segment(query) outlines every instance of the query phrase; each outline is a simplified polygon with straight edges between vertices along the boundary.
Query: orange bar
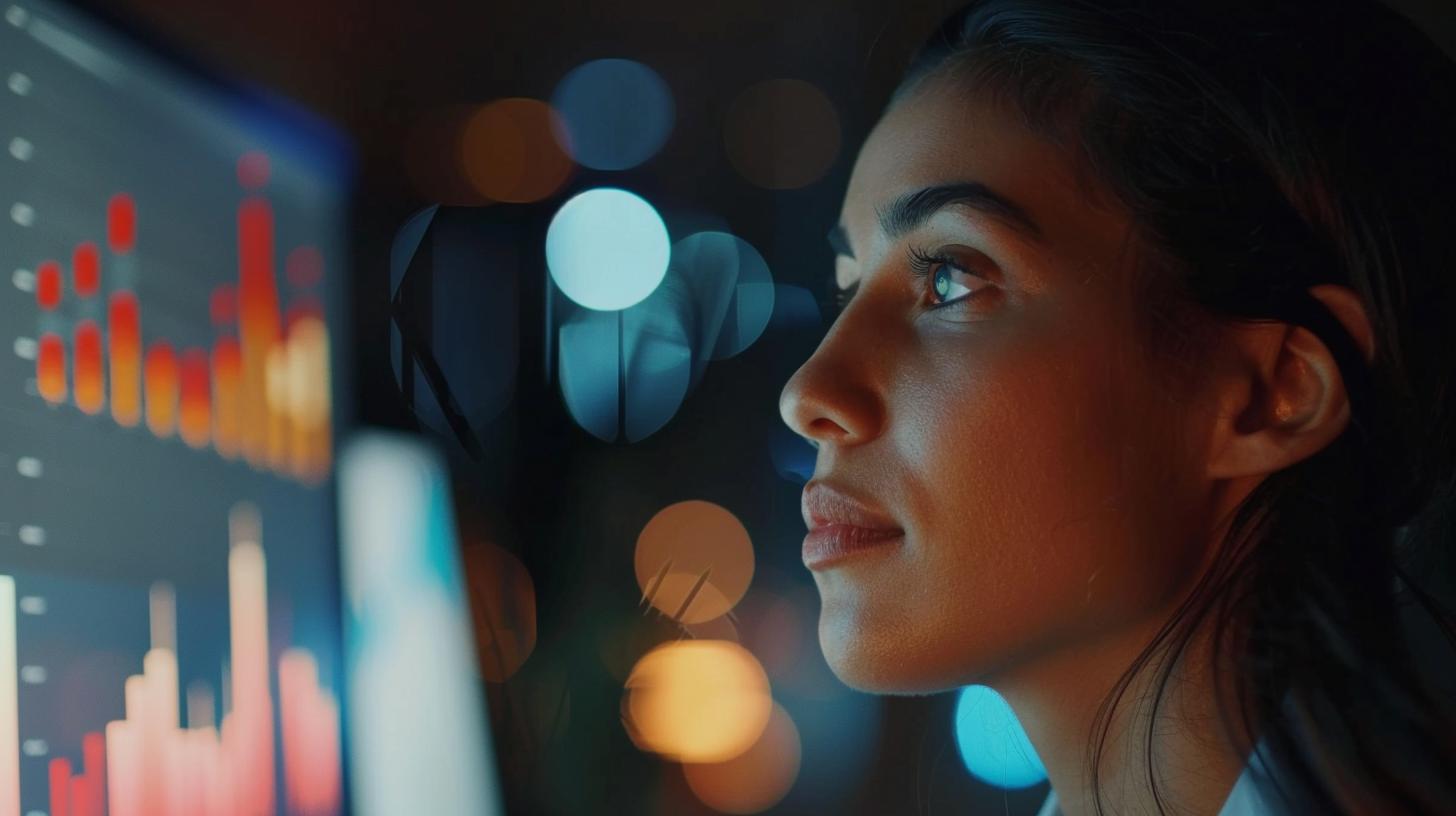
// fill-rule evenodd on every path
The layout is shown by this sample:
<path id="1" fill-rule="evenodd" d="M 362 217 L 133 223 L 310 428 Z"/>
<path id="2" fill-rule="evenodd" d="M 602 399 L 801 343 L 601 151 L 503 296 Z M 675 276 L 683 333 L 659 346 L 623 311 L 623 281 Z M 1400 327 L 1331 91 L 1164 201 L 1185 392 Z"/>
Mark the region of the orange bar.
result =
<path id="1" fill-rule="evenodd" d="M 136 215 L 134 202 L 130 195 L 123 193 L 118 193 L 111 198 L 108 207 L 108 245 L 115 254 L 126 254 L 134 249 L 136 238 Z"/>
<path id="2" fill-rule="evenodd" d="M 71 783 L 71 767 L 68 759 L 62 758 L 53 758 L 49 763 L 48 769 L 50 794 L 50 816 L 71 816 L 72 812 L 70 803 Z"/>
<path id="3" fill-rule="evenodd" d="M 320 315 L 305 312 L 291 323 L 287 344 L 289 390 L 286 395 L 292 433 L 291 455 L 291 472 L 305 482 L 318 482 L 326 476 L 329 468 L 331 398 L 328 362 L 329 352 L 327 329 Z"/>
<path id="4" fill-rule="evenodd" d="M 74 378 L 75 401 L 78 408 L 88 414 L 98 414 L 104 406 L 104 388 L 102 362 L 102 347 L 100 329 L 94 321 L 84 319 L 75 327 L 74 336 L 75 359 Z"/>
<path id="5" fill-rule="evenodd" d="M 73 282 L 75 291 L 82 297 L 89 297 L 96 294 L 99 290 L 100 282 L 100 264 L 99 251 L 95 243 L 85 242 L 76 247 L 73 254 Z"/>
<path id="6" fill-rule="evenodd" d="M 265 460 L 269 468 L 280 473 L 286 473 L 289 463 L 289 393 L 291 389 L 288 346 L 281 341 L 274 344 L 268 351 L 265 368 L 267 420 L 267 443 Z"/>
<path id="7" fill-rule="evenodd" d="M 58 404 L 64 401 L 67 395 L 67 384 L 64 342 L 58 334 L 48 333 L 41 336 L 38 343 L 37 364 L 37 388 L 42 397 L 51 404 Z"/>
<path id="8" fill-rule="evenodd" d="M 250 197 L 241 204 L 238 214 L 239 256 L 239 282 L 238 301 L 243 374 L 241 426 L 242 451 L 248 461 L 258 467 L 265 466 L 268 457 L 270 424 L 267 397 L 267 371 L 268 355 L 280 338 L 279 302 L 275 277 L 274 246 L 274 219 L 270 205 L 262 197 Z"/>
<path id="9" fill-rule="evenodd" d="M 212 353 L 213 399 L 213 436 L 214 446 L 218 453 L 228 459 L 238 455 L 240 448 L 241 377 L 242 373 L 241 349 L 236 339 L 227 337 L 217 340 Z"/>
<path id="10" fill-rule="evenodd" d="M 118 424 L 128 427 L 137 426 L 141 417 L 141 351 L 139 305 L 134 293 L 127 291 L 117 291 L 109 299 L 108 334 L 111 380 L 111 413 Z"/>
<path id="11" fill-rule="evenodd" d="M 162 340 L 151 345 L 146 354 L 144 365 L 146 422 L 150 430 L 159 438 L 170 437 L 175 431 L 179 385 L 176 359 L 171 347 Z"/>
<path id="12" fill-rule="evenodd" d="M 180 435 L 184 442 L 195 449 L 207 446 L 211 432 L 211 390 L 209 356 L 205 350 L 195 348 L 186 350 L 179 361 L 180 397 L 180 414 L 179 425 Z"/>
<path id="13" fill-rule="evenodd" d="M 45 261 L 38 266 L 36 272 L 36 296 L 39 307 L 44 310 L 51 311 L 58 307 L 62 297 L 62 277 L 60 265 L 55 261 Z"/>

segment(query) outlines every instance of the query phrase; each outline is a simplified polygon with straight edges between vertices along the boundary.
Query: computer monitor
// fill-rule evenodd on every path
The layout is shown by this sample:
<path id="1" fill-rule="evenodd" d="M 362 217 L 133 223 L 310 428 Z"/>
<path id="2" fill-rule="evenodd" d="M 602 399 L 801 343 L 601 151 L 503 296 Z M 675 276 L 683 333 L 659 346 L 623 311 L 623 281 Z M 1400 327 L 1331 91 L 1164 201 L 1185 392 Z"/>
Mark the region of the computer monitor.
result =
<path id="1" fill-rule="evenodd" d="M 0 356 L 0 816 L 59 816 L 245 813 L 336 814 L 346 809 L 343 779 L 341 601 L 332 472 L 339 417 L 340 328 L 348 189 L 342 143 L 310 120 L 187 69 L 109 26 L 49 0 L 0 0 Z"/>

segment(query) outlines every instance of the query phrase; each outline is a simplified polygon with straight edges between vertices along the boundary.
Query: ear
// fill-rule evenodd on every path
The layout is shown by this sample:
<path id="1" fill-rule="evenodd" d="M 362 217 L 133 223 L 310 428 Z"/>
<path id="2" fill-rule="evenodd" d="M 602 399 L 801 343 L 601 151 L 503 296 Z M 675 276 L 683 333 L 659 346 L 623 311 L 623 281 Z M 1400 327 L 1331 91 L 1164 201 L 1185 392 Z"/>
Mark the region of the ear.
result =
<path id="1" fill-rule="evenodd" d="M 1230 365 L 1223 369 L 1215 394 L 1219 404 L 1208 462 L 1208 476 L 1221 479 L 1270 474 L 1310 457 L 1333 442 L 1350 422 L 1348 397 L 1338 365 L 1329 350 L 1314 334 L 1302 327 L 1278 322 L 1232 324 L 1228 328 Z M 1365 309 L 1352 289 L 1324 283 L 1309 290 L 1344 325 L 1369 361 L 1374 359 L 1373 331 Z"/>

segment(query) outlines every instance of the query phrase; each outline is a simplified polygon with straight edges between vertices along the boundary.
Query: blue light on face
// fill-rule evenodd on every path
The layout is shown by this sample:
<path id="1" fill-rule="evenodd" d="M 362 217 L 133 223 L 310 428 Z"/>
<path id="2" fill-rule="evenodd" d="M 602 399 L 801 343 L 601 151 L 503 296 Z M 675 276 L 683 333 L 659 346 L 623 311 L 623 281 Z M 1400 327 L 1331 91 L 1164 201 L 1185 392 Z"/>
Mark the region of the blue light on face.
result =
<path id="1" fill-rule="evenodd" d="M 972 775 L 992 786 L 1008 789 L 1025 788 L 1046 780 L 1045 768 L 1011 707 L 997 692 L 987 686 L 973 685 L 963 689 L 960 693 L 955 716 L 955 733 L 962 760 Z"/>
<path id="2" fill-rule="evenodd" d="M 550 104 L 560 114 L 562 131 L 557 134 L 562 147 L 581 165 L 600 170 L 624 170 L 640 164 L 655 154 L 665 142 L 672 128 L 675 116 L 675 106 L 668 86 L 655 71 L 638 62 L 622 59 L 602 59 L 583 64 L 566 75 L 556 88 Z"/>
<path id="3" fill-rule="evenodd" d="M 642 301 L 658 287 L 667 271 L 671 248 L 668 232 L 660 216 L 650 204 L 635 194 L 617 188 L 596 188 L 579 194 L 562 205 L 549 226 L 546 241 L 546 257 L 552 279 L 568 298 L 586 308 L 604 311 L 625 309 Z"/>

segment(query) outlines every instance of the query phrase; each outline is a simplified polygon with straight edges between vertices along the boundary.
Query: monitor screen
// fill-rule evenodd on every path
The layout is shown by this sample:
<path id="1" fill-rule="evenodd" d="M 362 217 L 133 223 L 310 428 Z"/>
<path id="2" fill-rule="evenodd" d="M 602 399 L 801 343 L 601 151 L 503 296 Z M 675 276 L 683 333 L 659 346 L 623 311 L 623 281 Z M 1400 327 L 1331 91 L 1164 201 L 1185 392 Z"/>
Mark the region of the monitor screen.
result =
<path id="1" fill-rule="evenodd" d="M 275 105 L 212 82 L 65 6 L 34 0 L 0 2 L 0 334 L 0 752 L 0 816 L 249 813 L 332 814 L 342 811 L 340 595 L 332 475 L 338 418 L 338 336 L 346 222 L 346 163 L 330 133 Z"/>

